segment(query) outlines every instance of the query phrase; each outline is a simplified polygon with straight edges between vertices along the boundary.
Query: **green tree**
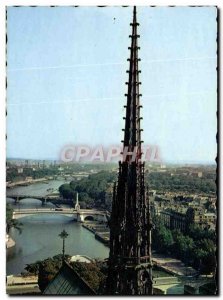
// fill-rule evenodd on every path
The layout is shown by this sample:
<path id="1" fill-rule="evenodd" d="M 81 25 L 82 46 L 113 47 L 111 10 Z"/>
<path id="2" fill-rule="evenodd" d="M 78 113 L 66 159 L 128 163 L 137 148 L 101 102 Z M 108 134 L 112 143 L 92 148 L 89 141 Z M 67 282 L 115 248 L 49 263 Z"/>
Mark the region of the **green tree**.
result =
<path id="1" fill-rule="evenodd" d="M 37 261 L 37 262 L 29 264 L 26 265 L 25 269 L 28 273 L 36 275 L 39 273 L 39 267 L 41 263 L 41 261 Z"/>
<path id="2" fill-rule="evenodd" d="M 62 265 L 62 254 L 55 256 L 52 258 L 48 258 L 45 260 L 38 263 L 38 284 L 40 288 L 41 291 L 43 292 L 49 283 L 59 271 Z M 68 257 L 67 255 L 66 258 Z"/>
<path id="3" fill-rule="evenodd" d="M 70 185 L 71 184 L 64 184 L 60 186 L 59 189 L 60 194 L 64 197 L 62 198 L 69 199 L 74 199 L 75 193 L 76 195 L 75 191 L 73 191 Z"/>
<path id="4" fill-rule="evenodd" d="M 158 219 L 160 218 L 156 218 L 155 221 L 155 227 L 153 231 L 152 232 L 152 244 L 155 250 L 161 253 L 168 253 L 170 250 L 173 243 L 173 239 L 171 231 L 165 227 L 165 225 Z"/>
<path id="5" fill-rule="evenodd" d="M 201 253 L 202 250 L 202 256 L 200 252 L 200 259 L 201 263 L 200 268 L 201 273 L 205 274 L 209 274 L 213 272 L 215 272 L 217 262 L 216 261 L 216 246 L 214 242 L 212 240 L 208 239 L 204 239 L 200 241 L 199 242 L 197 246 Z"/>
<path id="6" fill-rule="evenodd" d="M 191 224 L 189 227 L 189 231 L 188 233 L 190 237 L 194 239 L 194 241 L 198 242 L 203 239 L 210 239 L 214 242 L 216 242 L 216 232 L 214 230 L 204 229 L 199 226 L 195 224 Z"/>
<path id="7" fill-rule="evenodd" d="M 6 232 L 8 235 L 11 229 L 11 228 L 15 228 L 21 235 L 22 230 L 22 226 L 23 224 L 17 220 L 15 219 L 13 219 L 13 210 L 9 204 L 7 204 L 6 207 Z"/>
<path id="8" fill-rule="evenodd" d="M 85 280 L 96 292 L 100 294 L 104 294 L 104 290 L 105 280 L 107 273 L 106 274 L 103 272 L 105 267 L 103 263 L 101 262 L 84 263 L 80 262 L 70 262 L 71 267 L 77 272 L 79 276 Z M 53 258 L 48 258 L 43 261 L 27 266 L 27 270 L 34 270 L 38 269 L 38 283 L 41 291 L 43 292 L 49 283 L 59 271 L 62 265 L 62 260 L 61 262 L 62 254 L 54 256 Z M 66 259 L 71 258 L 66 255 Z M 107 265 L 106 270 L 107 272 Z"/>
<path id="9" fill-rule="evenodd" d="M 62 185 L 59 190 L 61 194 L 64 198 L 73 193 L 75 195 L 78 191 L 80 198 L 79 196 L 80 205 L 84 208 L 84 204 L 88 207 L 93 207 L 105 209 L 109 209 L 111 207 L 111 203 L 112 197 L 106 197 L 111 191 L 111 187 L 116 179 L 116 172 L 101 171 L 96 174 L 89 175 L 89 176 L 78 181 L 71 181 L 70 185 Z"/>
<path id="10" fill-rule="evenodd" d="M 97 292 L 101 293 L 104 285 L 106 276 L 102 273 L 100 269 L 100 264 L 98 267 L 97 263 L 86 263 L 76 262 L 72 262 L 71 265 L 73 269 L 77 272 L 79 276 L 85 280 L 91 287 L 93 289 Z"/>
<path id="11" fill-rule="evenodd" d="M 173 251 L 177 256 L 179 258 L 183 261 L 187 263 L 192 263 L 193 261 L 193 255 L 192 255 L 194 252 L 194 243 L 193 239 L 179 231 L 180 230 L 175 230 L 173 236 L 174 236 L 174 240 Z"/>
<path id="12" fill-rule="evenodd" d="M 62 254 L 62 258 L 64 261 L 65 257 L 65 240 L 68 236 L 69 235 L 64 229 L 59 235 L 59 236 L 63 241 Z"/>

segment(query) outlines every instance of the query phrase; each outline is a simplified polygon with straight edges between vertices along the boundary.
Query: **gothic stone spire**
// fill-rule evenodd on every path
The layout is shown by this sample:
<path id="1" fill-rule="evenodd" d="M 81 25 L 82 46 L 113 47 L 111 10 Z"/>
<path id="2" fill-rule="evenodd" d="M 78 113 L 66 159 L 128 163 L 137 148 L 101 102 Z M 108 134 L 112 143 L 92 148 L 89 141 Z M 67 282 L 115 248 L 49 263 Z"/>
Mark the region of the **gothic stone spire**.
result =
<path id="1" fill-rule="evenodd" d="M 111 295 L 113 294 L 128 295 L 147 295 L 152 294 L 151 259 L 151 227 L 149 207 L 144 181 L 144 163 L 141 162 L 141 147 L 140 110 L 141 106 L 140 104 L 139 83 L 138 54 L 138 39 L 137 28 L 138 26 L 136 14 L 136 7 L 134 7 L 133 16 L 132 30 L 131 41 L 129 65 L 129 75 L 127 84 L 128 88 L 127 99 L 125 123 L 123 146 L 123 160 L 119 164 L 119 173 L 117 185 L 114 186 L 113 196 L 112 211 L 110 223 L 110 252 L 108 265 L 109 271 L 107 282 L 107 293 Z"/>

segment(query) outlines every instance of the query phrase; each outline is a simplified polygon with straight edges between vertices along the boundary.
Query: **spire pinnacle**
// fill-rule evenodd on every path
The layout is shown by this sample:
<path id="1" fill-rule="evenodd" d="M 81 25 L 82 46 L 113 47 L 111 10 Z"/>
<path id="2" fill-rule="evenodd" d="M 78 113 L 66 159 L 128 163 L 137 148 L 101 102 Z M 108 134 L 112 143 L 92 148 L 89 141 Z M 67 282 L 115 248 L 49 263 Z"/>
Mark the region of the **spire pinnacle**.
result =
<path id="1" fill-rule="evenodd" d="M 130 25 L 132 26 L 132 33 L 129 37 L 131 38 L 131 47 L 129 47 L 130 53 L 130 58 L 128 59 L 129 63 L 129 70 L 126 71 L 129 75 L 127 84 L 128 86 L 128 91 L 125 95 L 127 98 L 126 112 L 125 123 L 125 129 L 123 145 L 124 147 L 128 147 L 128 152 L 137 151 L 138 155 L 136 155 L 136 159 L 140 158 L 141 154 L 141 140 L 140 119 L 141 121 L 140 114 L 140 99 L 141 95 L 139 92 L 139 85 L 141 84 L 139 81 L 139 73 L 141 73 L 138 67 L 138 63 L 140 60 L 138 57 L 138 51 L 141 47 L 138 47 L 138 38 L 140 37 L 137 33 L 137 27 L 140 23 L 137 23 L 136 10 L 136 6 L 134 6 L 133 11 L 133 21 Z M 126 157 L 127 161 L 130 158 Z"/>

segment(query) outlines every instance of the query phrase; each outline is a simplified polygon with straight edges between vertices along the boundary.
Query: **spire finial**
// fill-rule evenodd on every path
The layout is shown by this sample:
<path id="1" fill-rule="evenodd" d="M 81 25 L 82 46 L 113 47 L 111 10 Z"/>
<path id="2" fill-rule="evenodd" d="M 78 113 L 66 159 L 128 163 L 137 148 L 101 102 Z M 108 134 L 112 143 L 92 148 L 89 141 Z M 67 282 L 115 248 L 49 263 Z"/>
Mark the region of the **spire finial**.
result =
<path id="1" fill-rule="evenodd" d="M 136 23 L 136 6 L 134 6 L 133 9 L 133 23 Z"/>

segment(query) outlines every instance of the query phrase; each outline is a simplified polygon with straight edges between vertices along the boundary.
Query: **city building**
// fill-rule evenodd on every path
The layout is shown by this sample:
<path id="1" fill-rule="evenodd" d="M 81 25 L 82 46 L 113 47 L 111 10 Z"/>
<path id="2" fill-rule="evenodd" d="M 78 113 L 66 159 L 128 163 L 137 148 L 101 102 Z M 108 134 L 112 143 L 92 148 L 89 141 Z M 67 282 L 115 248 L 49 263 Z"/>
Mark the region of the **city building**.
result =
<path id="1" fill-rule="evenodd" d="M 168 229 L 178 229 L 184 232 L 188 231 L 190 225 L 197 225 L 201 227 L 201 228 L 214 229 L 216 228 L 216 217 L 215 213 L 210 213 L 206 212 L 201 208 L 194 208 L 188 207 L 190 208 L 180 207 L 182 208 L 178 208 L 178 210 L 174 210 L 170 208 L 160 211 L 159 216 L 160 214 L 160 218 Z"/>

